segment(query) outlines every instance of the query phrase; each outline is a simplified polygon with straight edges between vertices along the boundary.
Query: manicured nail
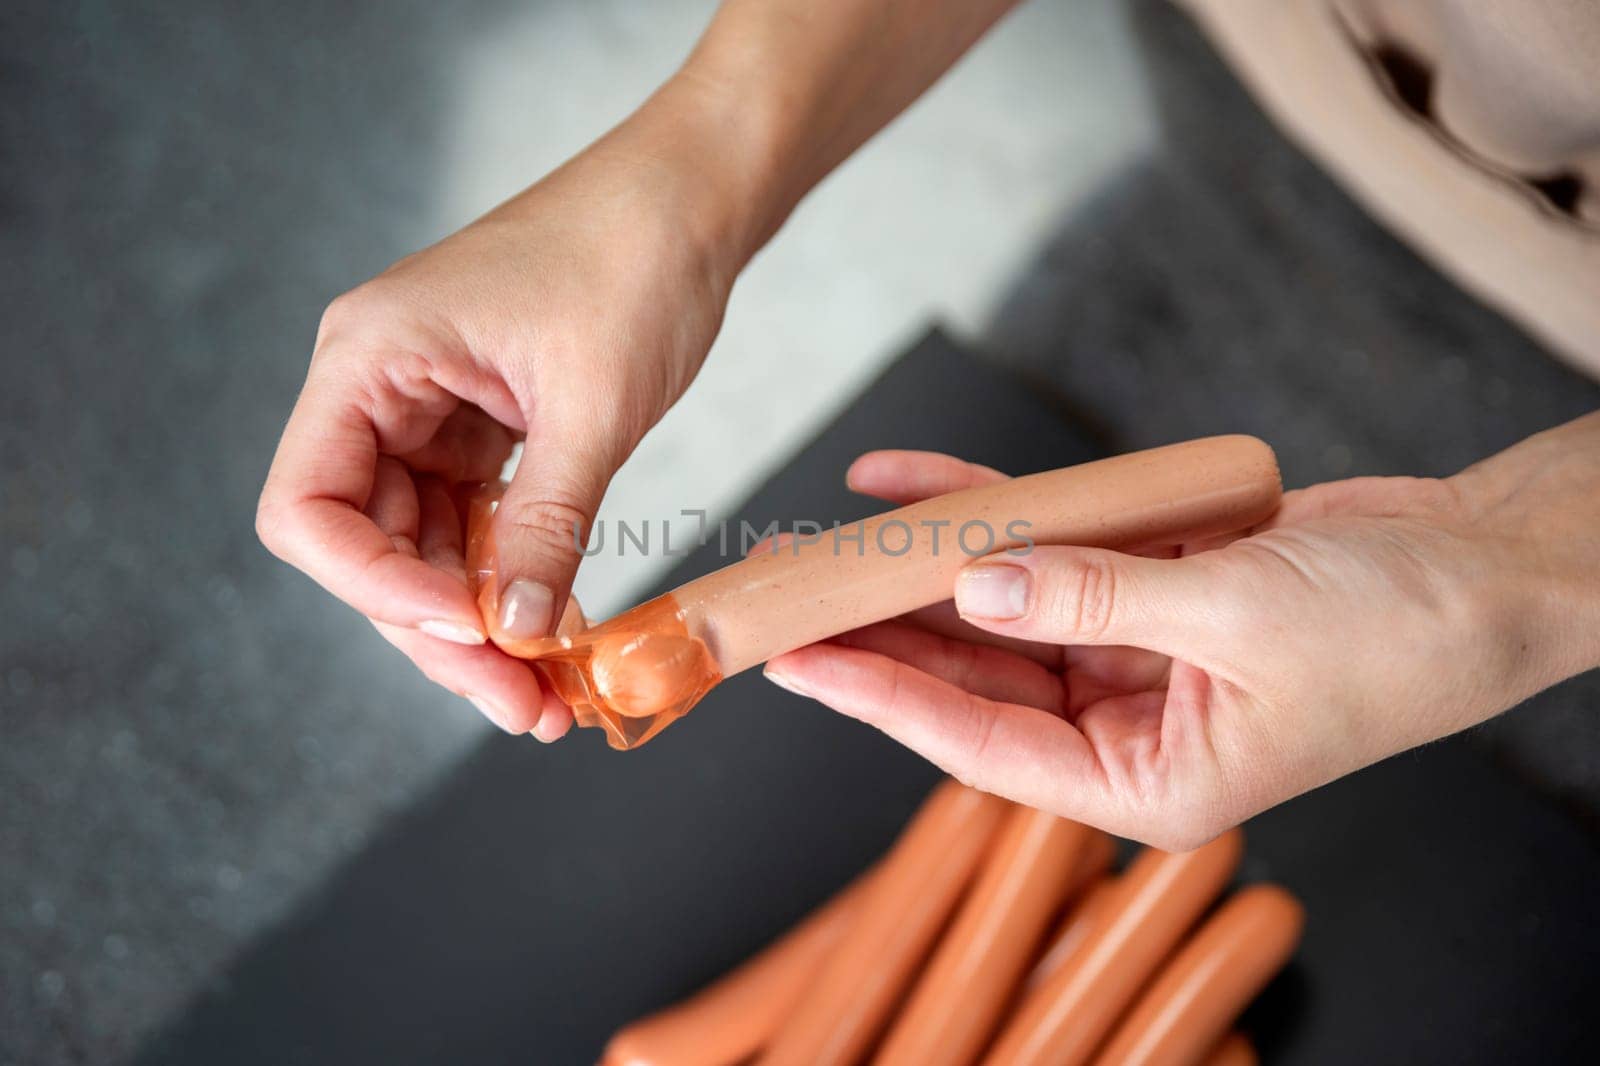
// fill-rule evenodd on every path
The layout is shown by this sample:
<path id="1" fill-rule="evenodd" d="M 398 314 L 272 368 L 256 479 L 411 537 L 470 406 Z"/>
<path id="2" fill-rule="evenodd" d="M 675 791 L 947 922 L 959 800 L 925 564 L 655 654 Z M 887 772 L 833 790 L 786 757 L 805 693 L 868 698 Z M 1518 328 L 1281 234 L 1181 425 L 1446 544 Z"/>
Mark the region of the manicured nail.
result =
<path id="1" fill-rule="evenodd" d="M 1031 574 L 1021 567 L 1001 564 L 989 564 L 965 568 L 958 577 L 955 593 L 955 600 L 959 615 L 986 619 L 1003 620 L 1020 618 L 1026 613 L 1031 583 Z"/>
<path id="2" fill-rule="evenodd" d="M 803 697 L 812 698 L 813 694 L 807 687 L 797 680 L 779 672 L 769 665 L 763 669 L 764 676 L 775 685 L 792 693 Z"/>
<path id="3" fill-rule="evenodd" d="M 505 732 L 514 733 L 503 723 L 509 719 L 495 704 L 485 698 L 466 693 L 463 696 L 480 712 L 490 721 Z"/>
<path id="4" fill-rule="evenodd" d="M 553 593 L 544 585 L 527 578 L 519 578 L 510 582 L 501 593 L 500 628 L 506 636 L 516 639 L 526 639 L 546 636 L 550 632 L 554 603 Z"/>
<path id="5" fill-rule="evenodd" d="M 444 620 L 426 620 L 418 624 L 417 628 L 425 634 L 457 644 L 472 646 L 484 644 L 486 637 L 482 632 L 470 626 L 456 622 Z"/>

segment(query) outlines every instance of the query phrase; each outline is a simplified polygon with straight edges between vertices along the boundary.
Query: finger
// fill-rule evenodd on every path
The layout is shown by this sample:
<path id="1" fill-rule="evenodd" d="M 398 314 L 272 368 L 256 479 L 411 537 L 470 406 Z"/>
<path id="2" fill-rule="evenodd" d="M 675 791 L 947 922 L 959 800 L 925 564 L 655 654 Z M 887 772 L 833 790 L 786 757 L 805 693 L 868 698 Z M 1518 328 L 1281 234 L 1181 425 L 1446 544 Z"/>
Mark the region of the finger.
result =
<path id="1" fill-rule="evenodd" d="M 508 656 L 491 646 L 467 647 L 442 641 L 412 629 L 376 623 L 379 632 L 416 664 L 429 679 L 471 701 L 490 721 L 508 733 L 521 734 L 534 730 L 546 712 L 546 694 L 533 671 L 524 663 Z M 541 728 L 540 739 L 554 739 L 559 733 L 549 736 Z"/>
<path id="2" fill-rule="evenodd" d="M 449 483 L 487 481 L 498 477 L 512 451 L 516 438 L 512 432 L 475 405 L 463 403 L 444 420 L 430 439 L 420 447 L 400 457 L 411 469 L 436 474 Z"/>
<path id="3" fill-rule="evenodd" d="M 918 609 L 901 616 L 903 621 L 933 633 L 959 640 L 1002 648 L 1029 659 L 1049 669 L 1059 669 L 1063 661 L 1063 648 L 1059 645 L 1021 640 L 980 629 L 961 619 L 952 600 L 947 600 L 927 607 Z"/>
<path id="4" fill-rule="evenodd" d="M 562 701 L 551 682 L 540 673 L 541 683 L 545 691 L 544 713 L 534 731 L 534 735 L 547 742 L 557 739 L 569 731 L 576 723 L 570 707 Z M 556 627 L 556 632 L 560 634 L 572 634 L 588 628 L 590 624 L 576 596 L 568 596 L 562 617 Z"/>
<path id="5" fill-rule="evenodd" d="M 1196 652 L 1227 632 L 1232 600 L 1222 569 L 1213 563 L 1221 552 L 1169 560 L 1152 559 L 1100 549 L 1069 547 L 1038 547 L 1023 555 L 993 555 L 965 567 L 957 580 L 955 602 L 962 618 L 981 628 L 1017 638 L 1066 644 L 1129 645 L 1195 661 Z"/>
<path id="6" fill-rule="evenodd" d="M 912 503 L 951 492 L 1004 480 L 1008 476 L 993 469 L 935 452 L 904 450 L 881 450 L 864 454 L 851 465 L 846 474 L 846 482 L 851 491 L 884 499 L 899 504 Z"/>
<path id="7" fill-rule="evenodd" d="M 575 721 L 571 709 L 547 686 L 545 690 L 543 712 L 532 732 L 535 737 L 545 743 L 550 743 L 562 737 L 573 728 Z"/>
<path id="8" fill-rule="evenodd" d="M 834 643 L 887 656 L 984 699 L 1025 705 L 1058 714 L 1064 709 L 1066 692 L 1061 678 L 1032 660 L 1005 650 L 939 635 L 903 622 L 888 621 L 837 636 Z"/>
<path id="9" fill-rule="evenodd" d="M 612 469 L 605 457 L 608 449 L 576 432 L 567 432 L 552 418 L 546 418 L 524 444 L 522 459 L 492 518 L 497 564 L 497 595 L 491 602 L 492 618 L 486 619 L 496 640 L 511 642 L 539 638 L 551 633 L 569 594 L 571 583 Z"/>
<path id="10" fill-rule="evenodd" d="M 962 620 L 956 612 L 953 601 L 948 600 L 901 615 L 903 621 L 933 633 L 959 640 L 1007 649 L 1051 669 L 1059 667 L 1062 659 L 1062 649 L 1058 645 L 1018 640 L 979 629 Z M 780 552 L 788 549 L 795 539 L 794 533 L 779 533 L 758 541 L 746 552 L 747 556 Z"/>
<path id="11" fill-rule="evenodd" d="M 410 472 L 403 463 L 391 457 L 380 456 L 375 465 L 373 487 L 363 511 L 394 544 L 398 551 L 415 556 L 419 554 L 417 543 L 420 513 L 416 488 Z"/>
<path id="12" fill-rule="evenodd" d="M 419 513 L 417 545 L 422 560 L 466 582 L 463 529 L 461 515 L 451 489 L 437 477 L 424 476 L 415 479 Z"/>
<path id="13" fill-rule="evenodd" d="M 375 417 L 390 417 L 394 400 L 375 401 L 353 371 L 315 366 L 281 440 L 259 504 L 256 527 L 263 542 L 273 553 L 308 574 L 327 590 L 373 620 L 411 628 L 426 627 L 450 639 L 479 644 L 485 638 L 474 601 L 463 583 L 399 549 L 364 511 L 375 484 L 380 435 Z M 432 429 L 412 415 L 393 415 L 394 424 L 384 436 L 402 445 L 413 435 Z M 443 418 L 453 400 L 423 389 L 416 401 L 429 417 Z"/>
<path id="14" fill-rule="evenodd" d="M 1063 648 L 1067 694 L 1067 714 L 1070 719 L 1089 704 L 1117 695 L 1161 688 L 1166 684 L 1173 660 L 1165 655 L 1128 646 L 1068 646 Z"/>
<path id="15" fill-rule="evenodd" d="M 878 728 L 970 786 L 1104 829 L 1112 819 L 1104 776 L 1086 739 L 1066 721 L 1034 708 L 987 700 L 890 658 L 866 650 L 816 644 L 778 657 L 768 663 L 764 673 L 776 684 Z"/>

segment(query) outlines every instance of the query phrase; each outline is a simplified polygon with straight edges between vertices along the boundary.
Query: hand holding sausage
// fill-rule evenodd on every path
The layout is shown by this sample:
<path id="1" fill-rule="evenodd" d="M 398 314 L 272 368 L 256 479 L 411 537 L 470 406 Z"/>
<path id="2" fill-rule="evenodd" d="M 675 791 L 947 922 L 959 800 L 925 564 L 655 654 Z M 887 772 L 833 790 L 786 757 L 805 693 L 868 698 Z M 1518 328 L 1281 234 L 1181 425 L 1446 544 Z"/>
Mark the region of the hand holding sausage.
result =
<path id="1" fill-rule="evenodd" d="M 1171 851 L 1191 848 L 1264 808 L 1392 754 L 1485 720 L 1544 687 L 1600 663 L 1600 572 L 1592 565 L 1600 540 L 1600 414 L 1537 436 L 1450 479 L 1364 478 L 1321 485 L 1286 495 L 1278 514 L 1251 535 L 1225 543 L 1185 544 L 1177 558 L 1150 558 L 1097 549 L 1041 547 L 1024 556 L 990 556 L 965 567 L 954 600 L 971 640 L 895 621 L 772 659 L 768 677 L 882 729 L 967 783 Z M 943 456 L 877 452 L 858 461 L 849 476 L 856 489 L 899 501 L 1001 476 Z"/>

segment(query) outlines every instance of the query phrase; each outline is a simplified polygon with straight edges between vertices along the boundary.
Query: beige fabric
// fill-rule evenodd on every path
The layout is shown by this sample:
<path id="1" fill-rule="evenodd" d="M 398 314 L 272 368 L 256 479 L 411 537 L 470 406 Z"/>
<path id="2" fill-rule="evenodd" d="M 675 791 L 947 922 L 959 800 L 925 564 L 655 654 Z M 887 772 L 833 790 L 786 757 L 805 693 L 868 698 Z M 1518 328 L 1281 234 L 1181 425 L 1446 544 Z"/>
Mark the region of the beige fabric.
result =
<path id="1" fill-rule="evenodd" d="M 1274 118 L 1381 219 L 1465 287 L 1518 322 L 1542 342 L 1592 375 L 1600 378 L 1600 0 L 1527 0 L 1518 4 L 1472 0 L 1182 0 Z M 1428 83 L 1425 111 L 1401 101 L 1403 86 L 1382 58 L 1397 54 Z M 1535 188 L 1534 181 L 1554 182 L 1557 202 Z"/>

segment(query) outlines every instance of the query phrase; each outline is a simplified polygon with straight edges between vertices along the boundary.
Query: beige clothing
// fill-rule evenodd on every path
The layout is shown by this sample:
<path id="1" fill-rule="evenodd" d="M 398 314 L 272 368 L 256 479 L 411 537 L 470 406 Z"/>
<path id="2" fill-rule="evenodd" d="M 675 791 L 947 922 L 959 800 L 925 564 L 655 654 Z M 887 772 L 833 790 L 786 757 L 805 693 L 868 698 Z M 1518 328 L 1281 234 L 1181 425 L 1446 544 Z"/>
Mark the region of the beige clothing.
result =
<path id="1" fill-rule="evenodd" d="M 1600 0 L 1182 0 L 1273 117 L 1377 216 L 1464 287 L 1518 322 L 1555 352 L 1600 379 Z"/>

